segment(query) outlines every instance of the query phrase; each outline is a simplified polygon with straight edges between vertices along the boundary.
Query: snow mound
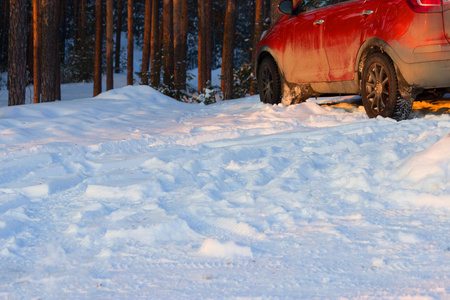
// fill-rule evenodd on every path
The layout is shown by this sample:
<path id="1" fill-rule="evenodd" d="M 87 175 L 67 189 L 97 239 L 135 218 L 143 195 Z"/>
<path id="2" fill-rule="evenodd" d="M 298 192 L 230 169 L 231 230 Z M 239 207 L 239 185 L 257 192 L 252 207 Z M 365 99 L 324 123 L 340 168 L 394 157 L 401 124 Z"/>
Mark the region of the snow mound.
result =
<path id="1" fill-rule="evenodd" d="M 450 183 L 448 179 L 450 176 L 450 157 L 449 153 L 450 145 L 450 134 L 447 135 L 427 149 L 413 155 L 403 163 L 399 171 L 398 175 L 406 184 L 409 189 L 395 192 L 394 197 L 400 202 L 408 202 L 416 205 L 437 207 L 450 209 Z"/>
<path id="2" fill-rule="evenodd" d="M 239 246 L 235 242 L 231 241 L 223 243 L 214 239 L 207 238 L 203 243 L 198 252 L 200 255 L 217 258 L 225 258 L 244 257 L 248 257 L 252 258 L 253 256 L 252 252 L 250 247 Z"/>
<path id="3" fill-rule="evenodd" d="M 413 156 L 409 160 L 401 170 L 404 176 L 419 189 L 423 189 L 429 192 L 436 192 L 446 190 L 449 188 L 449 184 L 448 180 L 441 180 L 450 177 L 450 157 L 449 153 L 450 145 L 450 134 L 448 134 L 428 149 L 421 152 Z"/>

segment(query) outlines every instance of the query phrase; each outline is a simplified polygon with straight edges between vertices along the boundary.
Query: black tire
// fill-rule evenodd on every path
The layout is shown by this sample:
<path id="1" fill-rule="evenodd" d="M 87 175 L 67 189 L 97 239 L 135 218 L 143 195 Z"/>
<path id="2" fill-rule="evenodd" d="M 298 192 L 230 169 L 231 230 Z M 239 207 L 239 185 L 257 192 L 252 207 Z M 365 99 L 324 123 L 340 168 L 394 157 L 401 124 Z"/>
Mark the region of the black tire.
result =
<path id="1" fill-rule="evenodd" d="M 397 120 L 405 120 L 409 115 L 412 108 L 412 103 L 404 99 L 399 99 L 397 76 L 396 75 L 394 66 L 391 60 L 386 55 L 379 53 L 371 55 L 366 61 L 362 73 L 361 95 L 364 107 L 367 114 L 370 118 L 374 118 L 378 116 L 393 118 Z"/>
<path id="2" fill-rule="evenodd" d="M 258 72 L 258 82 L 260 94 L 260 100 L 264 103 L 277 104 L 281 102 L 281 81 L 280 74 L 275 62 L 272 57 L 268 56 L 263 59 L 259 65 Z"/>

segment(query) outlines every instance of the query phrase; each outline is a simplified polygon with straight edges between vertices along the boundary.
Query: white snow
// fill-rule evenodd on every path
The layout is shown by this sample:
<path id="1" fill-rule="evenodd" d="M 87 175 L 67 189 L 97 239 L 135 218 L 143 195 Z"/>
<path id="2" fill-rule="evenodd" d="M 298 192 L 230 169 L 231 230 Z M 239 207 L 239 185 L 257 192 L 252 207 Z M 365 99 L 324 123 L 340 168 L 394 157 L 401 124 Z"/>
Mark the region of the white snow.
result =
<path id="1" fill-rule="evenodd" d="M 410 120 L 399 122 L 384 118 L 368 119 L 360 106 L 346 109 L 320 105 L 324 100 L 312 101 L 289 107 L 261 104 L 257 96 L 207 105 L 180 103 L 145 86 L 125 87 L 106 92 L 95 98 L 82 94 L 93 91 L 88 85 L 72 86 L 75 100 L 12 107 L 0 106 L 0 299 L 169 299 L 276 298 L 303 299 L 450 299 L 450 116 L 415 112 Z M 329 102 L 353 102 L 356 97 L 334 97 Z"/>

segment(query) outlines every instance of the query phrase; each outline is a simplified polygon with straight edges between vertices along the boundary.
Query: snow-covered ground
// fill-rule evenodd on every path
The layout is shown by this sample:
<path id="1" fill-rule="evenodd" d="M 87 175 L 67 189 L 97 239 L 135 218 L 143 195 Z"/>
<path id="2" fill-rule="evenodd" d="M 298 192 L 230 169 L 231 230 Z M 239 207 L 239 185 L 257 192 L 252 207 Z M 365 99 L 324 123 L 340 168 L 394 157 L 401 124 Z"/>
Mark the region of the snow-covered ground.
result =
<path id="1" fill-rule="evenodd" d="M 288 107 L 261 104 L 257 96 L 209 105 L 185 104 L 161 95 L 149 87 L 135 86 L 116 89 L 94 98 L 12 107 L 0 107 L 0 299 L 123 299 L 278 298 L 447 299 L 450 295 L 450 116 L 415 112 L 409 120 L 401 122 L 381 118 L 369 120 L 360 106 L 321 106 L 315 101 Z M 353 97 L 338 97 L 326 101 L 353 102 Z"/>

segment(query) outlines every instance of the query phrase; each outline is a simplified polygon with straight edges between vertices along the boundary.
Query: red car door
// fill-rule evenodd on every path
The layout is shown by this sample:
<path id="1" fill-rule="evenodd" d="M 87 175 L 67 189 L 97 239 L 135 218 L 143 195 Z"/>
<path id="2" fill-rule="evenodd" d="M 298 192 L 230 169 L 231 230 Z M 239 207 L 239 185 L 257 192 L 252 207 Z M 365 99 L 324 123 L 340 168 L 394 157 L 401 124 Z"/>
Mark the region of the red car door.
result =
<path id="1" fill-rule="evenodd" d="M 314 10 L 307 12 L 303 12 L 296 16 L 292 16 L 286 21 L 285 34 L 286 47 L 282 57 L 282 68 L 285 73 L 284 75 L 288 82 L 297 83 L 302 83 L 321 82 L 329 80 L 328 75 L 329 71 L 326 53 L 323 44 L 323 27 L 325 20 L 319 17 L 318 10 Z"/>
<path id="2" fill-rule="evenodd" d="M 324 12 L 326 19 L 324 37 L 324 44 L 329 65 L 329 77 L 330 81 L 344 81 L 354 79 L 354 69 L 358 51 L 367 34 L 372 35 L 381 25 L 381 21 L 376 16 L 380 0 L 350 1 L 341 1 L 341 3 L 326 8 Z"/>

